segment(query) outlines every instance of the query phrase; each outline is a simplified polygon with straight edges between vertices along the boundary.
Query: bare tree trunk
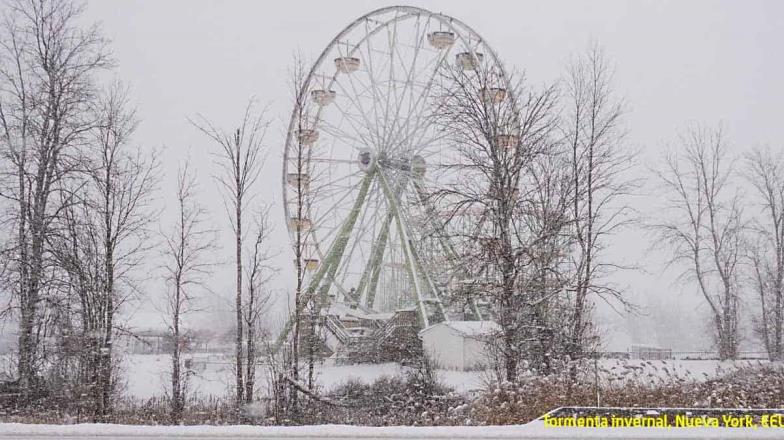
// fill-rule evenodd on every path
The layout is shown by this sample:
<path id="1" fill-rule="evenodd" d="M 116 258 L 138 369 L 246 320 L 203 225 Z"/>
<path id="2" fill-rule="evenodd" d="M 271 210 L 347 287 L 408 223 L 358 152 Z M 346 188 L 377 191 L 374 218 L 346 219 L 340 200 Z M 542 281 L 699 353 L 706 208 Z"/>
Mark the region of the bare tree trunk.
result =
<path id="1" fill-rule="evenodd" d="M 748 178 L 753 187 L 762 206 L 761 216 L 755 218 L 750 229 L 755 244 L 750 256 L 755 274 L 755 280 L 760 302 L 761 320 L 758 331 L 771 360 L 781 360 L 784 356 L 783 340 L 784 336 L 784 177 L 784 157 L 781 153 L 775 154 L 769 149 L 757 149 L 747 155 Z"/>
<path id="2" fill-rule="evenodd" d="M 245 373 L 248 363 L 253 362 L 245 351 L 245 341 L 246 333 L 243 321 L 243 262 L 242 258 L 243 238 L 243 216 L 246 201 L 252 196 L 251 191 L 261 171 L 262 163 L 263 138 L 268 124 L 264 119 L 264 114 L 253 116 L 253 104 L 251 101 L 246 108 L 244 117 L 240 126 L 229 135 L 216 127 L 202 117 L 198 123 L 192 123 L 195 127 L 215 142 L 220 149 L 216 156 L 224 172 L 216 178 L 224 193 L 224 199 L 233 209 L 230 219 L 234 231 L 236 281 L 234 297 L 236 327 L 235 344 L 235 402 L 238 418 L 240 407 L 246 402 L 245 389 Z"/>
<path id="3" fill-rule="evenodd" d="M 256 218 L 255 231 L 252 251 L 247 266 L 248 270 L 247 283 L 247 300 L 244 305 L 245 315 L 245 326 L 247 330 L 246 351 L 247 356 L 245 382 L 245 398 L 248 403 L 252 402 L 254 397 L 255 382 L 259 343 L 259 339 L 266 334 L 262 329 L 261 319 L 265 313 L 270 297 L 265 291 L 267 282 L 273 277 L 276 272 L 268 263 L 271 257 L 267 249 L 267 243 L 271 229 L 269 225 L 268 209 L 259 212 Z"/>
<path id="4" fill-rule="evenodd" d="M 307 175 L 309 180 L 313 178 L 309 173 L 306 162 L 307 158 L 307 146 L 303 144 L 301 135 L 307 127 L 307 97 L 303 88 L 307 73 L 304 61 L 300 56 L 295 56 L 291 74 L 291 84 L 295 109 L 297 117 L 295 133 L 291 133 L 297 141 L 295 155 L 297 176 L 296 181 L 296 190 L 295 209 L 298 223 L 305 217 L 305 197 L 309 182 L 303 181 L 303 176 Z M 294 299 L 294 309 L 292 320 L 291 351 L 289 373 L 295 382 L 299 382 L 300 373 L 299 369 L 302 332 L 302 323 L 303 313 L 308 306 L 317 308 L 318 301 L 314 292 L 306 292 L 304 283 L 305 269 L 303 260 L 306 256 L 306 243 L 308 235 L 298 224 L 295 229 L 294 251 L 295 257 L 296 283 Z M 291 409 L 295 418 L 299 416 L 299 391 L 288 382 Z M 307 338 L 309 345 L 307 354 L 308 368 L 308 383 L 312 390 L 313 382 L 312 375 L 314 359 L 310 344 L 311 340 L 308 332 Z M 305 328 L 308 330 L 310 324 Z"/>
<path id="5" fill-rule="evenodd" d="M 97 125 L 90 131 L 82 164 L 83 174 L 69 183 L 74 188 L 65 188 L 72 200 L 64 206 L 56 226 L 47 237 L 51 251 L 67 275 L 69 286 L 79 298 L 85 344 L 86 373 L 90 383 L 94 421 L 105 421 L 112 415 L 115 384 L 114 334 L 118 327 L 116 319 L 120 305 L 129 299 L 135 290 L 132 275 L 148 249 L 148 226 L 153 216 L 150 210 L 149 201 L 157 185 L 157 164 L 154 159 L 147 160 L 139 151 L 128 151 L 131 137 L 136 127 L 134 112 L 128 109 L 126 91 L 117 85 L 97 101 L 94 109 Z"/>
<path id="6" fill-rule="evenodd" d="M 179 169 L 176 194 L 177 198 L 177 220 L 169 232 L 162 235 L 166 245 L 164 253 L 166 274 L 166 280 L 170 288 L 167 299 L 167 314 L 171 321 L 169 325 L 173 343 L 171 358 L 172 365 L 171 374 L 171 406 L 170 411 L 172 423 L 180 423 L 185 406 L 187 381 L 183 376 L 183 361 L 182 357 L 186 339 L 181 326 L 182 318 L 188 314 L 193 308 L 194 295 L 192 289 L 204 287 L 204 279 L 211 271 L 212 263 L 208 259 L 209 254 L 215 249 L 215 232 L 204 226 L 205 209 L 196 201 L 197 191 L 196 180 L 187 162 Z"/>
<path id="7" fill-rule="evenodd" d="M 176 424 L 180 422 L 184 405 L 184 400 L 181 389 L 182 379 L 180 367 L 181 367 L 181 345 L 180 324 L 181 306 L 180 308 L 181 296 L 181 280 L 177 278 L 175 289 L 175 302 L 172 317 L 172 337 L 173 341 L 172 358 L 171 385 L 171 421 Z"/>
<path id="8" fill-rule="evenodd" d="M 673 202 L 666 210 L 671 214 L 651 226 L 660 233 L 662 244 L 669 246 L 673 255 L 672 262 L 684 261 L 691 267 L 685 270 L 692 274 L 696 280 L 701 293 L 710 308 L 715 329 L 714 335 L 720 359 L 733 359 L 737 356 L 738 342 L 739 267 L 745 243 L 744 237 L 746 226 L 742 218 L 739 194 L 730 186 L 735 174 L 721 127 L 715 130 L 698 127 L 692 127 L 681 136 L 682 156 L 667 156 L 666 170 L 657 174 L 666 189 L 673 197 Z"/>
<path id="9" fill-rule="evenodd" d="M 56 303 L 45 296 L 51 293 L 49 275 L 45 271 L 51 256 L 46 242 L 57 207 L 53 196 L 74 170 L 69 166 L 72 154 L 93 122 L 88 116 L 93 100 L 94 74 L 110 64 L 104 41 L 96 27 L 82 29 L 76 26 L 84 9 L 68 0 L 46 0 L 36 1 L 14 0 L 6 3 L 1 39 L 0 56 L 4 61 L 0 66 L 0 118 L 6 150 L 2 153 L 11 160 L 16 174 L 0 193 L 4 197 L 11 199 L 19 210 L 12 214 L 15 225 L 14 291 L 18 298 L 20 324 L 17 370 L 22 390 L 27 395 L 38 378 L 40 345 L 51 333 L 52 329 L 44 327 L 43 318 L 54 313 L 40 305 L 46 301 L 47 306 Z"/>
<path id="10" fill-rule="evenodd" d="M 570 149 L 572 182 L 572 222 L 575 247 L 573 281 L 572 289 L 574 296 L 571 306 L 570 328 L 566 354 L 573 359 L 579 359 L 593 342 L 590 332 L 592 295 L 598 295 L 606 299 L 611 299 L 625 306 L 630 306 L 621 292 L 602 282 L 598 267 L 621 267 L 618 265 L 602 264 L 597 253 L 603 245 L 599 237 L 606 237 L 620 227 L 631 221 L 628 206 L 619 201 L 621 197 L 631 192 L 635 185 L 633 181 L 625 180 L 622 174 L 634 163 L 631 155 L 621 150 L 623 134 L 620 126 L 623 110 L 620 100 L 614 99 L 612 87 L 612 73 L 600 48 L 594 47 L 569 66 L 566 81 L 566 116 L 563 130 Z"/>
<path id="11" fill-rule="evenodd" d="M 532 327 L 528 320 L 532 313 L 532 296 L 541 294 L 532 290 L 528 276 L 538 257 L 530 251 L 546 238 L 528 221 L 544 213 L 536 213 L 533 199 L 536 189 L 531 172 L 533 164 L 543 156 L 555 153 L 555 88 L 534 91 L 522 83 L 502 82 L 497 78 L 478 71 L 447 70 L 439 81 L 439 129 L 448 134 L 459 155 L 450 167 L 468 183 L 455 185 L 425 196 L 430 204 L 444 207 L 450 214 L 441 232 L 465 243 L 457 249 L 463 278 L 474 280 L 475 286 L 467 287 L 465 294 L 471 306 L 471 292 L 487 292 L 495 316 L 480 316 L 479 319 L 496 318 L 501 329 L 490 341 L 498 355 L 498 372 L 503 380 L 517 381 L 520 362 L 530 346 Z M 466 211 L 477 211 L 482 214 L 467 228 L 459 225 Z M 488 90 L 503 90 L 503 96 L 488 96 Z"/>
<path id="12" fill-rule="evenodd" d="M 234 196 L 236 201 L 235 208 L 235 254 L 236 276 L 235 308 L 236 318 L 235 362 L 236 364 L 236 404 L 238 408 L 244 403 L 243 390 L 243 328 L 242 305 L 242 201 L 242 185 L 240 172 L 235 172 L 235 184 L 236 192 Z M 235 170 L 240 171 L 240 155 L 236 155 Z M 239 130 L 235 135 L 235 148 L 240 148 L 239 141 Z"/>

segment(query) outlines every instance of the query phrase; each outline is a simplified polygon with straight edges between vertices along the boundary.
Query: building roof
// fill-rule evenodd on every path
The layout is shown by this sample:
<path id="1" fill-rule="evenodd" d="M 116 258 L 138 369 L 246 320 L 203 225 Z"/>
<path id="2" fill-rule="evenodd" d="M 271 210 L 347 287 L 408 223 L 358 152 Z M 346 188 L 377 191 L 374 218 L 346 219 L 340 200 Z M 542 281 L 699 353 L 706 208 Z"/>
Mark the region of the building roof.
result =
<path id="1" fill-rule="evenodd" d="M 443 322 L 432 325 L 420 331 L 421 334 L 439 326 L 447 326 L 463 336 L 472 337 L 487 335 L 501 330 L 501 327 L 494 321 L 443 321 Z"/>

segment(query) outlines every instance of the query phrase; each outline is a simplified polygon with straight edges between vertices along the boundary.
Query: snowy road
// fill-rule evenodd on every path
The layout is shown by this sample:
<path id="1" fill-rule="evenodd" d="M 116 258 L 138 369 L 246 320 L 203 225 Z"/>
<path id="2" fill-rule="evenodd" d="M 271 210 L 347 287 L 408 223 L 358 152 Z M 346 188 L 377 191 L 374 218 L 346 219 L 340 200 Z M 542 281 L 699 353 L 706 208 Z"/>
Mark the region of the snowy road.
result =
<path id="1" fill-rule="evenodd" d="M 253 439 L 308 440 L 331 439 L 381 439 L 390 440 L 421 439 L 477 439 L 492 440 L 511 439 L 532 440 L 615 439 L 636 440 L 659 439 L 691 440 L 746 439 L 782 439 L 784 429 L 739 429 L 725 428 L 659 429 L 629 428 L 607 429 L 544 428 L 539 421 L 522 426 L 486 427 L 364 427 L 334 425 L 291 427 L 225 426 L 139 426 L 88 424 L 59 426 L 47 425 L 0 424 L 0 439 L 41 440 L 64 439 L 90 439 L 113 440 L 148 439 L 197 439 L 202 440 Z"/>

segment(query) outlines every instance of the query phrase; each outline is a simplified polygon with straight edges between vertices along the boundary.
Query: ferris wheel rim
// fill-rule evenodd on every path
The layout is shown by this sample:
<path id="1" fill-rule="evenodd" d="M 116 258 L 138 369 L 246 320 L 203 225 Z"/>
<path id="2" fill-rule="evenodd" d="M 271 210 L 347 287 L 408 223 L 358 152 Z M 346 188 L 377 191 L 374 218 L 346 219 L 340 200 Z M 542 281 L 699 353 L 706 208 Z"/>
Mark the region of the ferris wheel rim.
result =
<path id="1" fill-rule="evenodd" d="M 510 81 L 502 62 L 495 51 L 478 32 L 461 20 L 442 13 L 436 13 L 420 7 L 403 5 L 392 5 L 371 11 L 356 19 L 341 30 L 322 51 L 317 59 L 313 62 L 309 71 L 303 82 L 302 87 L 296 91 L 298 102 L 306 98 L 306 92 L 318 68 L 324 61 L 327 56 L 340 40 L 359 24 L 373 16 L 395 11 L 402 11 L 412 15 L 425 14 L 438 19 L 442 24 L 446 24 L 454 31 L 452 23 L 458 24 L 475 36 L 482 42 L 493 58 L 495 64 L 499 69 L 500 76 Z M 286 197 L 286 175 L 289 147 L 293 134 L 296 117 L 296 108 L 290 119 L 284 149 L 282 180 L 284 212 L 287 221 L 289 215 Z M 393 21 L 399 21 L 406 17 L 397 16 L 377 28 L 389 25 Z M 474 49 L 464 41 L 466 49 L 474 53 Z M 457 36 L 462 39 L 462 34 L 456 32 Z M 358 42 L 352 52 L 362 43 Z"/>
<path id="2" fill-rule="evenodd" d="M 324 64 L 328 56 L 340 44 L 341 40 L 363 23 L 379 15 L 395 12 L 401 12 L 387 21 L 374 20 L 377 24 L 372 33 L 367 33 L 364 38 L 355 44 L 347 51 L 345 56 L 350 56 L 357 52 L 363 43 L 377 33 L 393 24 L 414 17 L 424 16 L 435 19 L 462 41 L 466 51 L 470 51 L 471 55 L 476 55 L 475 48 L 471 43 L 470 38 L 474 37 L 478 48 L 481 43 L 482 49 L 492 58 L 492 63 L 498 70 L 499 76 L 509 85 L 509 78 L 500 59 L 495 51 L 480 34 L 459 19 L 440 13 L 435 13 L 422 8 L 411 6 L 389 6 L 371 11 L 356 19 L 339 32 L 322 51 L 318 58 L 312 65 L 299 90 L 296 91 L 298 102 L 302 102 L 308 98 L 308 92 L 318 71 Z M 282 181 L 284 214 L 287 224 L 293 218 L 290 204 L 287 177 L 290 165 L 290 154 L 292 142 L 296 143 L 295 136 L 296 125 L 300 117 L 296 107 L 289 122 L 284 151 L 282 173 Z M 312 231 L 317 252 L 323 259 L 323 253 L 320 248 L 318 235 Z M 341 292 L 345 293 L 345 288 L 334 279 L 332 281 Z M 331 84 L 335 81 L 339 73 L 337 69 L 332 75 Z M 293 241 L 295 232 L 289 228 L 289 238 Z M 312 149 L 307 152 L 307 160 L 311 160 Z M 324 238 L 330 237 L 329 232 Z M 317 109 L 319 115 L 322 109 Z M 318 116 L 315 120 L 320 121 Z"/>

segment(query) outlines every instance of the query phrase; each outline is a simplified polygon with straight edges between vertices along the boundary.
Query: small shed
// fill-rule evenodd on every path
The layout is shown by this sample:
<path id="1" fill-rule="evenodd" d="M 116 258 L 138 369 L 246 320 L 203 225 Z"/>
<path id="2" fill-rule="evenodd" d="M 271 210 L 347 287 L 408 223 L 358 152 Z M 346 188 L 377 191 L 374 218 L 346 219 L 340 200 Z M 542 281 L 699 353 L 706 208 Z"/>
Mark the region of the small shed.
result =
<path id="1" fill-rule="evenodd" d="M 494 334 L 500 331 L 500 327 L 495 321 L 445 321 L 430 326 L 420 331 L 419 336 L 422 341 L 425 353 L 433 359 L 440 368 L 463 371 L 480 369 L 488 365 L 490 360 L 488 341 Z"/>

